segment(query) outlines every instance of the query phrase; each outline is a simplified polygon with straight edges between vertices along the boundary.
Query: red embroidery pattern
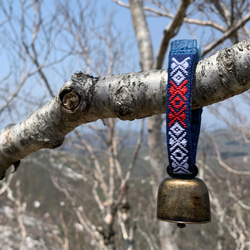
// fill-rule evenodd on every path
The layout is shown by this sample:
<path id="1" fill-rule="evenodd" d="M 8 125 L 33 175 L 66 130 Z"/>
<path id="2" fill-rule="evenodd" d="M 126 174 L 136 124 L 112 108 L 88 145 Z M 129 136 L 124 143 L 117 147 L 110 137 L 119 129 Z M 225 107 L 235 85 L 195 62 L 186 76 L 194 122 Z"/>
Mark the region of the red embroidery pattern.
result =
<path id="1" fill-rule="evenodd" d="M 170 82 L 171 86 L 169 92 L 171 94 L 170 98 L 170 102 L 175 96 L 180 95 L 183 99 L 185 101 L 187 100 L 185 95 L 187 94 L 187 90 L 188 90 L 186 86 L 185 86 L 188 82 L 187 78 L 180 86 L 177 86 L 171 79 Z"/>
<path id="2" fill-rule="evenodd" d="M 177 119 L 186 129 L 186 122 L 185 124 L 186 114 L 184 113 L 186 109 L 186 103 L 187 99 L 185 95 L 187 94 L 187 87 L 185 86 L 188 82 L 187 78 L 180 86 L 177 86 L 171 79 L 170 82 L 171 86 L 169 91 L 170 95 L 169 102 L 170 100 L 170 105 L 168 106 L 170 111 L 169 116 L 170 121 L 168 125 L 170 128 Z"/>

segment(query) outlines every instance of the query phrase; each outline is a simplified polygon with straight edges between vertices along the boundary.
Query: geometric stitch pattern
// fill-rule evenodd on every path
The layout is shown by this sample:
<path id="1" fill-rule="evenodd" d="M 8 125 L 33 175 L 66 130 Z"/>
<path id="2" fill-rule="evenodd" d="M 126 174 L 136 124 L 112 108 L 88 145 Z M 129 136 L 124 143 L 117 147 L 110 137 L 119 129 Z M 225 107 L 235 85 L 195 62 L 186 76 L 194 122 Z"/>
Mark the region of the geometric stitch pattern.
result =
<path id="1" fill-rule="evenodd" d="M 169 113 L 168 111 L 168 116 L 169 124 L 168 122 L 169 131 L 168 129 L 169 143 L 169 148 L 171 165 L 174 173 L 189 173 L 189 165 L 188 161 L 189 157 L 187 146 L 187 134 L 185 129 L 187 126 L 186 116 L 187 116 L 185 112 L 187 108 L 187 100 L 188 86 L 187 88 L 188 80 L 188 71 L 190 63 L 190 58 L 188 55 L 183 61 L 178 61 L 178 57 L 173 57 L 172 59 L 170 77 L 171 77 L 169 91 L 170 93 L 168 105 Z"/>
<path id="2" fill-rule="evenodd" d="M 172 73 L 171 71 L 170 75 L 175 81 L 177 85 L 181 82 L 182 82 L 183 78 L 185 78 L 185 76 L 181 73 L 183 72 L 186 76 L 188 73 L 188 71 L 187 70 L 189 65 L 188 61 L 190 58 L 188 57 L 186 58 L 180 62 L 175 58 L 172 58 L 172 62 L 173 61 L 171 64 Z M 175 76 L 172 76 L 173 75 Z"/>
<path id="3" fill-rule="evenodd" d="M 170 51 L 168 74 L 169 74 L 167 92 L 167 113 L 166 117 L 167 123 L 167 140 L 169 160 L 169 167 L 171 172 L 177 174 L 192 174 L 193 170 L 193 166 L 195 158 L 192 154 L 191 129 L 191 105 L 192 83 L 195 65 L 198 54 L 196 46 L 190 50 L 189 49 L 188 53 L 176 51 L 174 52 Z"/>
<path id="4" fill-rule="evenodd" d="M 173 77 L 173 79 L 176 83 L 178 86 L 185 78 L 181 71 L 178 71 Z"/>

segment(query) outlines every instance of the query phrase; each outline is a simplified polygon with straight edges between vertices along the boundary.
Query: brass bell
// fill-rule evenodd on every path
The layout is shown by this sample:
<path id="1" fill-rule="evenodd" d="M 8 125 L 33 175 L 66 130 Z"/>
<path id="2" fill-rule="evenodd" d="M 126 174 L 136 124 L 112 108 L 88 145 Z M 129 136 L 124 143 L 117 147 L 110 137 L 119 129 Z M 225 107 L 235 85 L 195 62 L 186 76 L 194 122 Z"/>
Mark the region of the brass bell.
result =
<path id="1" fill-rule="evenodd" d="M 207 223 L 211 220 L 210 205 L 209 196 L 207 188 L 204 182 L 200 178 L 187 179 L 169 178 L 165 178 L 160 185 L 158 193 L 157 204 L 157 215 L 158 219 L 165 221 L 177 223 L 177 226 L 181 228 L 185 227 L 185 224 Z"/>

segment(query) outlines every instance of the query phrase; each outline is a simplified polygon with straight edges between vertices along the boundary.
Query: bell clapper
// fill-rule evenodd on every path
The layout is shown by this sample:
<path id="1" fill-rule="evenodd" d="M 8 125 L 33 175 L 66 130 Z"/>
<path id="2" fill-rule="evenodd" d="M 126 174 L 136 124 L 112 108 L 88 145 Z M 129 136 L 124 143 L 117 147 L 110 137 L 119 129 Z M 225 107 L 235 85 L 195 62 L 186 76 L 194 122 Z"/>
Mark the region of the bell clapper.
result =
<path id="1" fill-rule="evenodd" d="M 186 227 L 186 224 L 184 223 L 177 223 L 177 227 L 182 229 Z"/>

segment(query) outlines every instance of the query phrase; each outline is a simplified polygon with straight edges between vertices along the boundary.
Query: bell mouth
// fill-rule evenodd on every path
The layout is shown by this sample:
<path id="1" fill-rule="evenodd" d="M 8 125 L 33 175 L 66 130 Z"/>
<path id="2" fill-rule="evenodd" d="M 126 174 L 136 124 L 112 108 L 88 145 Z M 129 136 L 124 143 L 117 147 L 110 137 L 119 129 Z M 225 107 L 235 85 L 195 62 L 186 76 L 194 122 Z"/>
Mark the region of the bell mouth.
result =
<path id="1" fill-rule="evenodd" d="M 158 219 L 165 222 L 174 223 L 176 224 L 178 228 L 182 229 L 186 227 L 186 224 L 205 224 L 210 222 L 211 220 L 211 219 L 206 221 L 196 222 L 185 221 L 169 220 L 162 219 L 158 217 L 157 217 Z"/>
<path id="2" fill-rule="evenodd" d="M 180 220 L 176 219 L 177 220 L 173 219 L 172 220 L 168 219 L 160 218 L 157 214 L 157 219 L 161 220 L 161 221 L 173 223 L 180 224 L 185 224 L 183 225 L 188 224 L 206 224 L 210 222 L 211 222 L 211 218 L 208 219 L 203 221 L 187 221 L 179 219 Z"/>

